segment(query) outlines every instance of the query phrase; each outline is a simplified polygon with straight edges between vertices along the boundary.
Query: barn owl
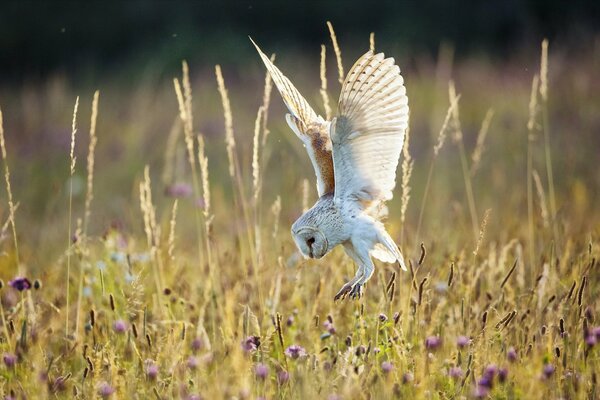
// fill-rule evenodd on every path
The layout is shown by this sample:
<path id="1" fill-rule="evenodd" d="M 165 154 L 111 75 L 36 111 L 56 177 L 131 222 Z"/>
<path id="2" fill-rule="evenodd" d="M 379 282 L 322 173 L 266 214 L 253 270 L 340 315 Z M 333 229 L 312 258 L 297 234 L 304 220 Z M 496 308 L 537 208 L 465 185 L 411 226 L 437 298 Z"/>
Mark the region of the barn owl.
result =
<path id="1" fill-rule="evenodd" d="M 357 268 L 355 276 L 341 287 L 333 300 L 348 298 L 356 299 L 362 296 L 364 287 L 374 271 L 373 257 L 388 263 L 398 263 L 402 269 L 406 270 L 402 253 L 384 227 L 382 220 L 387 214 L 386 201 L 392 199 L 397 167 L 402 149 L 409 116 L 408 100 L 400 71 L 393 58 L 385 58 L 383 53 L 375 54 L 371 50 L 359 58 L 349 72 L 342 85 L 337 116 L 328 121 L 318 115 L 289 80 L 253 42 L 289 112 L 286 116 L 287 123 L 305 146 L 315 171 L 319 198 L 315 205 L 296 220 L 290 230 L 298 248 L 305 257 L 320 259 L 338 245 L 342 245 L 347 255 L 355 261 Z"/>

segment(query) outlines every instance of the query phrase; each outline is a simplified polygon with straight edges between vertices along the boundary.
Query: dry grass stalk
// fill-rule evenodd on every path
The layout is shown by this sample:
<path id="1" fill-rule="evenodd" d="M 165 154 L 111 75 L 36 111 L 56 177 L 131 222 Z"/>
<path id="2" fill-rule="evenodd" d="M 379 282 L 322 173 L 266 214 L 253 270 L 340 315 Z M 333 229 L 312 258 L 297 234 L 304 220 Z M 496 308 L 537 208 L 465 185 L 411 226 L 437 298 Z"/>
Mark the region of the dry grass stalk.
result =
<path id="1" fill-rule="evenodd" d="M 343 67 L 341 51 L 339 46 L 335 32 L 332 25 L 330 21 L 327 21 L 327 25 L 329 30 L 336 57 L 337 62 L 338 74 L 339 83 L 342 84 L 344 80 L 344 71 Z"/>
<path id="2" fill-rule="evenodd" d="M 542 43 L 540 70 L 540 93 L 542 100 L 542 113 L 544 141 L 544 149 L 549 193 L 550 215 L 553 229 L 554 241 L 558 246 L 559 236 L 557 222 L 556 220 L 557 210 L 555 190 L 551 151 L 550 145 L 549 132 L 548 101 L 548 40 L 544 39 Z"/>
<path id="3" fill-rule="evenodd" d="M 222 74 L 220 65 L 216 65 L 215 70 L 219 92 L 221 96 L 222 104 L 224 110 L 225 124 L 225 140 L 229 164 L 229 173 L 231 177 L 235 176 L 236 171 L 235 166 L 235 152 L 236 144 L 233 129 L 232 116 L 230 103 Z"/>
<path id="4" fill-rule="evenodd" d="M 11 188 L 10 175 L 10 171 L 8 165 L 3 124 L 3 116 L 1 108 L 0 111 L 0 145 L 3 162 L 4 163 L 6 188 L 8 197 L 9 213 L 9 218 L 12 230 L 15 252 L 15 260 L 18 273 L 21 273 L 18 247 L 18 243 L 16 231 L 15 218 L 16 207 L 13 200 L 13 196 Z"/>
<path id="5" fill-rule="evenodd" d="M 543 101 L 546 102 L 548 98 L 548 39 L 544 39 L 542 42 L 541 49 L 540 77 L 540 93 Z"/>
<path id="6" fill-rule="evenodd" d="M 192 91 L 189 76 L 189 70 L 187 62 L 182 61 L 182 76 L 183 92 L 178 79 L 174 78 L 174 85 L 178 102 L 180 116 L 184 129 L 184 137 L 188 156 L 188 160 L 192 173 L 192 184 L 195 198 L 198 199 L 200 196 L 200 190 L 198 184 L 198 177 L 195 156 L 193 125 L 192 96 Z M 198 246 L 198 254 L 200 265 L 204 265 L 201 232 L 201 220 L 199 210 L 195 207 L 195 218 Z"/>
<path id="7" fill-rule="evenodd" d="M 260 144 L 261 122 L 264 115 L 264 110 L 262 106 L 260 106 L 257 112 L 255 123 L 253 141 L 252 167 L 253 187 L 253 192 L 254 204 L 256 208 L 258 205 L 258 201 L 260 189 L 260 169 L 259 150 Z"/>
<path id="8" fill-rule="evenodd" d="M 204 136 L 198 134 L 198 155 L 200 167 L 202 186 L 204 205 L 204 213 L 207 220 L 211 215 L 211 202 L 210 187 L 209 178 L 208 159 L 206 156 Z"/>
<path id="9" fill-rule="evenodd" d="M 221 97 L 225 122 L 225 140 L 229 164 L 229 173 L 235 186 L 237 186 L 237 194 L 239 199 L 238 203 L 241 207 L 246 227 L 248 245 L 250 250 L 253 263 L 257 262 L 252 236 L 252 224 L 249 210 L 241 174 L 240 165 L 237 156 L 236 149 L 236 145 L 233 127 L 231 107 L 227 89 L 225 85 L 220 65 L 215 65 L 215 71 L 219 92 Z"/>
<path id="10" fill-rule="evenodd" d="M 541 180 L 537 171 L 533 169 L 533 179 L 535 184 L 538 197 L 540 204 L 540 208 L 543 224 L 547 229 L 550 225 L 548 210 L 545 195 L 542 184 Z"/>
<path id="11" fill-rule="evenodd" d="M 410 133 L 410 127 L 406 129 L 405 141 L 402 152 L 403 152 L 402 170 L 401 187 L 402 191 L 401 204 L 401 224 L 402 226 L 401 237 L 403 240 L 404 226 L 407 208 L 410 198 L 410 191 L 411 193 L 410 181 L 413 169 L 414 163 L 409 151 Z"/>
<path id="12" fill-rule="evenodd" d="M 474 257 L 477 257 L 481 243 L 482 243 L 485 236 L 486 227 L 488 222 L 491 211 L 491 209 L 487 209 L 484 214 L 484 216 L 476 245 L 475 249 L 473 252 Z"/>
<path id="13" fill-rule="evenodd" d="M 144 228 L 146 235 L 148 247 L 154 264 L 153 272 L 157 293 L 157 295 L 161 293 L 162 282 L 161 259 L 158 255 L 158 249 L 160 246 L 160 228 L 157 224 L 156 219 L 156 210 L 153 204 L 151 186 L 151 182 L 148 165 L 146 165 L 144 169 L 144 180 L 139 184 L 140 192 L 140 206 L 143 214 Z"/>
<path id="14" fill-rule="evenodd" d="M 460 99 L 460 94 L 453 99 L 450 99 L 450 104 L 438 135 L 436 144 L 434 145 L 432 158 L 430 163 L 427 177 L 423 196 L 420 207 L 418 222 L 415 237 L 415 243 L 419 243 L 419 236 L 423 218 L 425 206 L 427 201 L 428 194 L 435 162 L 445 142 L 447 134 L 446 133 L 450 120 L 453 115 L 453 111 L 455 107 L 458 107 L 458 103 Z"/>
<path id="15" fill-rule="evenodd" d="M 170 227 L 168 241 L 168 257 L 171 262 L 175 259 L 174 255 L 175 245 L 175 235 L 176 221 L 178 205 L 178 199 L 175 199 L 172 207 L 170 223 Z"/>
<path id="16" fill-rule="evenodd" d="M 332 112 L 327 91 L 326 63 L 326 46 L 321 44 L 320 72 L 320 76 L 321 84 L 320 93 L 322 98 L 327 120 L 331 120 L 332 116 Z"/>
<path id="17" fill-rule="evenodd" d="M 97 90 L 94 94 L 92 104 L 92 110 L 90 128 L 90 139 L 87 158 L 87 187 L 85 203 L 85 208 L 83 230 L 84 235 L 87 235 L 87 230 L 91 213 L 91 203 L 93 199 L 93 182 L 94 174 L 95 154 L 95 150 L 97 143 L 96 128 L 98 112 L 99 91 Z"/>
<path id="18" fill-rule="evenodd" d="M 494 112 L 490 107 L 485 116 L 478 134 L 475 148 L 472 154 L 471 160 L 472 160 L 471 168 L 470 173 L 472 177 L 478 169 L 482 156 L 484 149 L 484 145 Z"/>
<path id="19" fill-rule="evenodd" d="M 310 187 L 308 179 L 303 179 L 302 184 L 302 205 L 303 213 L 307 211 L 309 208 L 309 195 Z"/>
<path id="20" fill-rule="evenodd" d="M 370 51 L 374 53 L 375 51 L 375 36 L 374 32 L 372 32 L 370 33 L 369 42 L 369 47 Z"/>
<path id="21" fill-rule="evenodd" d="M 272 204 L 271 209 L 274 219 L 273 227 L 273 231 L 272 235 L 273 239 L 277 239 L 278 237 L 278 232 L 279 222 L 281 211 L 281 197 L 278 195 L 274 203 Z"/>
<path id="22" fill-rule="evenodd" d="M 70 149 L 70 178 L 69 201 L 68 233 L 67 252 L 67 271 L 66 294 L 65 323 L 65 334 L 69 335 L 69 319 L 70 297 L 70 278 L 71 256 L 72 232 L 72 203 L 73 183 L 73 179 L 76 163 L 76 157 L 74 153 L 75 149 L 75 141 L 77 129 L 77 115 L 79 103 L 79 97 L 77 97 L 74 108 L 72 122 L 71 142 Z"/>
<path id="23" fill-rule="evenodd" d="M 463 175 L 468 204 L 471 220 L 474 237 L 474 241 L 477 242 L 479 230 L 478 223 L 478 217 L 472 185 L 471 178 L 469 171 L 469 167 L 463 140 L 463 135 L 460 122 L 459 107 L 453 107 L 453 124 L 454 129 L 453 140 L 458 144 Z M 457 97 L 454 83 L 452 80 L 449 85 L 449 90 L 450 102 L 453 103 L 457 102 Z"/>
<path id="24" fill-rule="evenodd" d="M 536 117 L 537 119 L 538 101 L 539 78 L 537 74 L 533 76 L 529 106 L 529 117 L 527 125 L 528 132 L 527 159 L 527 192 L 528 214 L 529 259 L 529 263 L 532 268 L 535 263 L 535 234 L 533 218 L 533 184 L 532 180 L 533 166 L 533 142 L 535 139 L 535 131 L 537 126 Z"/>

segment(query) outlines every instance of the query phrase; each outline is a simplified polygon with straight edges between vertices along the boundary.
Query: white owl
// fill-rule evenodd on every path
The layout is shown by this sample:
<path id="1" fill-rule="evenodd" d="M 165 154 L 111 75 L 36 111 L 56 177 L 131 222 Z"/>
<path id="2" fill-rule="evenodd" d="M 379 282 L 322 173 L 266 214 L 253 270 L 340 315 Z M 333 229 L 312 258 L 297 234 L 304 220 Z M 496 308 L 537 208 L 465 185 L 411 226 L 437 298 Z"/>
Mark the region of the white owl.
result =
<path id="1" fill-rule="evenodd" d="M 360 298 L 363 288 L 374 272 L 374 266 L 371 256 L 388 263 L 398 262 L 402 269 L 407 270 L 402 255 L 394 241 L 386 231 L 382 222 L 387 213 L 385 202 L 392 199 L 397 167 L 402 149 L 409 116 L 408 100 L 400 71 L 393 58 L 386 58 L 382 53 L 374 54 L 371 50 L 359 58 L 349 72 L 342 86 L 338 107 L 338 115 L 330 121 L 326 121 L 314 111 L 294 86 L 255 44 L 258 51 L 281 95 L 289 111 L 286 117 L 287 123 L 304 144 L 315 170 L 319 200 L 291 226 L 292 235 L 299 249 L 305 257 L 320 259 L 340 243 L 358 266 L 355 276 L 341 287 L 334 300 L 346 297 Z"/>

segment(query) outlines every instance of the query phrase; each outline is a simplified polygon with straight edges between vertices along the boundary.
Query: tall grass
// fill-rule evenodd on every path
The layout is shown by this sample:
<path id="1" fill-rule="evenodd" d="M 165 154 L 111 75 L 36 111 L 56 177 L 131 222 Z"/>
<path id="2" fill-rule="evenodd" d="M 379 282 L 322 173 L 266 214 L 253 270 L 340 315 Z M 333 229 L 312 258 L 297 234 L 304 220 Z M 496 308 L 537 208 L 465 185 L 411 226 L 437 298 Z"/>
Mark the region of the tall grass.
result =
<path id="1" fill-rule="evenodd" d="M 95 148 L 96 118 L 102 120 L 102 143 L 109 143 L 110 123 L 123 124 L 122 116 L 98 110 L 98 93 L 93 100 L 85 200 L 79 210 L 74 183 L 76 122 L 73 118 L 69 183 L 70 207 L 61 211 L 71 232 L 71 215 L 83 211 L 82 238 L 64 252 L 80 263 L 79 287 L 66 290 L 64 270 L 28 267 L 16 272 L 12 257 L 0 257 L 3 274 L 26 273 L 37 284 L 19 297 L 15 281 L 1 287 L 0 396 L 16 398 L 284 398 L 598 398 L 597 375 L 600 365 L 598 338 L 598 276 L 597 213 L 587 207 L 588 221 L 575 226 L 576 204 L 589 197 L 567 190 L 557 178 L 554 189 L 559 199 L 574 199 L 554 216 L 543 174 L 538 174 L 543 149 L 537 145 L 539 80 L 535 79 L 531 93 L 527 83 L 519 81 L 521 95 L 507 100 L 512 108 L 494 103 L 494 134 L 490 129 L 493 114 L 475 106 L 483 101 L 464 89 L 462 98 L 450 91 L 448 110 L 433 147 L 427 147 L 424 161 L 421 134 L 425 125 L 418 107 L 412 107 L 411 130 L 406 139 L 396 200 L 390 203 L 389 231 L 399 233 L 403 245 L 418 248 L 417 257 L 408 257 L 411 272 L 403 274 L 394 266 L 379 264 L 361 302 L 333 303 L 334 296 L 351 262 L 339 248 L 322 260 L 302 260 L 289 235 L 289 225 L 311 202 L 311 180 L 302 180 L 301 162 L 283 137 L 294 138 L 275 113 L 269 121 L 271 82 L 266 76 L 262 93 L 251 95 L 258 108 L 234 110 L 251 125 L 233 137 L 233 112 L 222 71 L 217 67 L 217 93 L 195 92 L 203 111 L 192 118 L 192 81 L 185 63 L 182 81 L 174 81 L 179 108 L 165 117 L 168 137 L 160 137 L 166 146 L 187 149 L 188 177 L 195 185 L 193 198 L 161 196 L 152 174 L 158 166 L 146 166 L 138 182 L 139 210 L 131 203 L 123 212 L 134 216 L 127 227 L 107 228 L 101 217 L 111 205 L 102 201 L 110 166 L 105 154 L 111 147 Z M 8 225 L 12 225 L 14 245 L 0 240 L 1 247 L 18 252 L 4 132 L 0 112 L 0 136 L 9 204 Z M 62 335 L 71 292 L 78 291 L 76 337 Z M 501 133 L 519 135 L 528 126 L 528 149 L 507 146 Z M 31 231 L 19 224 L 24 233 L 20 242 L 24 266 L 32 257 Z M 315 74 L 313 99 L 322 99 L 327 86 Z M 550 231 L 552 223 L 562 227 L 560 246 Z M 453 139 L 459 149 L 441 153 L 447 139 Z M 460 212 L 476 204 L 485 214 Z M 215 115 L 205 101 L 210 95 L 219 113 Z M 525 168 L 528 187 L 517 183 Z M 18 188 L 23 184 L 22 171 L 16 166 Z M 410 203 L 413 193 L 424 193 L 417 203 Z M 555 119 L 549 107 L 548 124 Z M 468 159 L 468 143 L 475 143 Z M 529 124 L 526 97 L 530 97 Z M 178 113 L 180 122 L 170 124 Z"/>

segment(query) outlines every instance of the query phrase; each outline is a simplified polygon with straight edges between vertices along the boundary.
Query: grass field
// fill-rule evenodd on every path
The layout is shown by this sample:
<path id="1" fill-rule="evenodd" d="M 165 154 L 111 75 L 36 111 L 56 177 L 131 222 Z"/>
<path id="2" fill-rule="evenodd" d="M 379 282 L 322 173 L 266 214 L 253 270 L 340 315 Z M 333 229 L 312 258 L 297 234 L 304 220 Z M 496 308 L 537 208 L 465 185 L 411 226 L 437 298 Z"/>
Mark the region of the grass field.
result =
<path id="1" fill-rule="evenodd" d="M 473 58 L 454 63 L 451 49 L 443 47 L 436 62 L 425 58 L 397 59 L 405 78 L 411 111 L 410 140 L 402 158 L 387 226 L 411 264 L 410 273 L 380 262 L 362 300 L 333 303 L 333 295 L 354 273 L 354 266 L 340 248 L 322 260 L 303 260 L 288 233 L 292 222 L 317 199 L 312 169 L 300 142 L 284 124 L 282 99 L 265 77 L 259 58 L 246 71 L 195 68 L 186 64 L 176 82 L 153 71 L 143 71 L 131 82 L 111 82 L 84 93 L 64 76 L 17 88 L 4 88 L 0 99 L 5 188 L 0 208 L 2 220 L 0 366 L 0 392 L 5 399 L 60 398 L 214 399 L 219 398 L 433 398 L 535 398 L 596 399 L 600 365 L 599 255 L 600 214 L 597 207 L 600 182 L 598 163 L 600 108 L 597 51 L 576 57 L 560 50 L 516 56 L 513 60 L 493 62 Z M 339 90 L 336 55 L 327 45 L 327 88 L 319 78 L 319 52 L 295 58 L 279 48 L 277 63 L 321 113 L 325 113 L 320 86 L 328 93 L 333 106 Z M 346 70 L 362 50 L 342 54 Z"/>

